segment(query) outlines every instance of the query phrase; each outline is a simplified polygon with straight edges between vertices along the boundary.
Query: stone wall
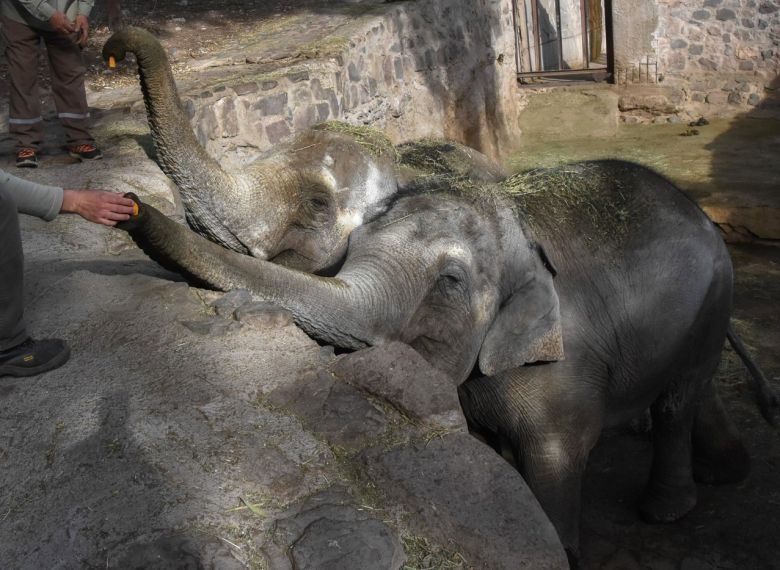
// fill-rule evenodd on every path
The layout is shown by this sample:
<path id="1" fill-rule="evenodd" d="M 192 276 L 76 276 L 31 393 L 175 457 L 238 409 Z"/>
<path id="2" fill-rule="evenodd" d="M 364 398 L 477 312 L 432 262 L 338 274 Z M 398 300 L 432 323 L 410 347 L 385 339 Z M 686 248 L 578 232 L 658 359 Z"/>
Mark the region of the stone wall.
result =
<path id="1" fill-rule="evenodd" d="M 315 123 L 331 119 L 370 125 L 384 130 L 396 143 L 424 136 L 439 136 L 461 141 L 499 159 L 517 148 L 527 115 L 522 113 L 531 99 L 549 96 L 550 88 L 522 89 L 516 83 L 515 46 L 511 0 L 424 0 L 379 5 L 368 17 L 356 18 L 353 27 L 323 41 L 339 46 L 332 55 L 302 62 L 265 75 L 240 78 L 185 95 L 198 136 L 212 154 L 239 161 L 270 148 Z M 620 113 L 627 121 L 674 120 L 745 112 L 758 105 L 769 112 L 780 109 L 772 97 L 780 67 L 780 0 L 627 0 L 613 2 L 614 54 Z"/>
<path id="2" fill-rule="evenodd" d="M 716 115 L 731 115 L 745 112 L 759 105 L 767 112 L 780 112 L 780 106 L 775 101 L 775 91 L 780 70 L 780 0 L 630 0 L 614 4 L 615 63 L 618 84 L 624 86 L 641 86 L 646 96 L 644 108 L 635 95 L 630 94 L 621 106 L 624 111 L 639 117 L 648 112 L 654 115 L 697 114 Z M 651 85 L 658 88 L 655 93 L 646 90 Z"/>
<path id="3" fill-rule="evenodd" d="M 525 97 L 518 93 L 515 76 L 512 6 L 508 0 L 432 0 L 387 5 L 383 12 L 368 19 L 345 40 L 343 49 L 334 57 L 289 68 L 275 74 L 185 95 L 195 129 L 201 142 L 217 157 L 227 148 L 251 147 L 247 154 L 256 155 L 258 149 L 267 149 L 316 122 L 336 119 L 381 128 L 396 142 L 427 136 L 440 136 L 461 141 L 495 157 L 517 138 L 518 117 Z"/>

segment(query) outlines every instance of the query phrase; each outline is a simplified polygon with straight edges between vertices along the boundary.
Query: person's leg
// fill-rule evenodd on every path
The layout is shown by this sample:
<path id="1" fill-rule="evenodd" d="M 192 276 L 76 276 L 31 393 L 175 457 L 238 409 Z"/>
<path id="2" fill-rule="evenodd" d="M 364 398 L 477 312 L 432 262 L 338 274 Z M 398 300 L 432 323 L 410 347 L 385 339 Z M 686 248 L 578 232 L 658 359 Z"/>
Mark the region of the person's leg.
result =
<path id="1" fill-rule="evenodd" d="M 18 219 L 17 206 L 9 194 L 0 187 L 0 352 L 16 346 L 27 339 L 23 316 L 23 256 Z"/>
<path id="2" fill-rule="evenodd" d="M 6 58 L 8 67 L 9 89 L 9 133 L 16 139 L 17 151 L 26 148 L 38 150 L 43 139 L 43 130 L 38 87 L 38 60 L 40 48 L 40 37 L 35 30 L 25 25 L 6 18 L 0 18 L 3 36 L 6 43 Z"/>
<path id="3" fill-rule="evenodd" d="M 23 253 L 19 228 L 17 205 L 9 193 L 0 186 L 0 376 L 30 376 L 51 370 L 60 366 L 68 360 L 70 352 L 68 347 L 62 340 L 54 339 L 32 340 L 27 334 L 23 317 Z"/>
<path id="4" fill-rule="evenodd" d="M 58 113 L 58 117 L 65 130 L 68 146 L 94 145 L 94 140 L 89 131 L 89 111 L 87 103 L 84 81 L 86 70 L 80 47 L 69 38 L 52 33 L 42 33 L 46 45 L 48 58 L 50 66 L 53 99 Z"/>

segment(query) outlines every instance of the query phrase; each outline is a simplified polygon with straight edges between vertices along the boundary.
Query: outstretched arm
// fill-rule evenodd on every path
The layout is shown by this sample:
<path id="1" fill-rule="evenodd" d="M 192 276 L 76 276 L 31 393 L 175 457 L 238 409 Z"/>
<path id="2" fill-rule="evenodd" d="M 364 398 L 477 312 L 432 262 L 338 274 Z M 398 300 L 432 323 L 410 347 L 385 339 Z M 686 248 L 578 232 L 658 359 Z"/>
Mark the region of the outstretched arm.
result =
<path id="1" fill-rule="evenodd" d="M 133 200 L 117 193 L 99 190 L 64 189 L 62 204 L 60 211 L 64 213 L 75 213 L 89 221 L 109 226 L 113 226 L 122 221 L 128 220 L 135 210 Z"/>
<path id="2" fill-rule="evenodd" d="M 133 212 L 133 201 L 120 194 L 101 190 L 73 189 L 63 189 L 59 187 L 40 184 L 15 176 L 0 170 L 0 185 L 9 192 L 17 206 L 17 210 L 21 213 L 38 217 L 48 221 L 52 220 L 60 213 L 75 213 L 92 222 L 113 226 L 119 221 L 127 220 Z"/>

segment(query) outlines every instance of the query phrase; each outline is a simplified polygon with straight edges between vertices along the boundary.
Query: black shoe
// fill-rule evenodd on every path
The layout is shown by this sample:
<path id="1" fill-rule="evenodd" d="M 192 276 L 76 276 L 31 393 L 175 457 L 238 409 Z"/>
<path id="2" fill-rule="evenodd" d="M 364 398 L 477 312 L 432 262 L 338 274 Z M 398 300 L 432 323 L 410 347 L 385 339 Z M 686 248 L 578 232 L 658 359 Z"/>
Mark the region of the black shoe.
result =
<path id="1" fill-rule="evenodd" d="M 29 148 L 22 148 L 17 152 L 16 161 L 16 167 L 33 168 L 37 168 L 38 164 L 38 158 L 35 149 Z"/>
<path id="2" fill-rule="evenodd" d="M 11 376 L 20 377 L 36 375 L 57 368 L 67 362 L 71 351 L 64 341 L 57 339 L 50 339 L 34 340 L 29 338 L 17 346 L 0 352 L 0 376 Z"/>
<path id="3" fill-rule="evenodd" d="M 82 144 L 80 145 L 70 146 L 68 149 L 71 157 L 84 161 L 85 160 L 96 160 L 101 159 L 103 155 L 98 148 L 91 144 Z"/>

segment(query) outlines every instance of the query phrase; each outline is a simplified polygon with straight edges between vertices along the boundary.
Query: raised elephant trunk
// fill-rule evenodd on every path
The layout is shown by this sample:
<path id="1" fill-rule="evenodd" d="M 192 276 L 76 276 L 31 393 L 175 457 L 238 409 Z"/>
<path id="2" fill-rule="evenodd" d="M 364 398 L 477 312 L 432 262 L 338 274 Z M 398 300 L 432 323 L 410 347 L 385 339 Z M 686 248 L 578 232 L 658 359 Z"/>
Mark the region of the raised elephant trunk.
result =
<path id="1" fill-rule="evenodd" d="M 258 188 L 258 182 L 229 174 L 208 154 L 195 137 L 185 110 L 180 100 L 164 49 L 150 33 L 140 28 L 129 27 L 111 36 L 103 48 L 103 57 L 107 60 L 112 56 L 117 60 L 122 60 L 128 52 L 134 53 L 137 59 L 141 86 L 151 131 L 161 168 L 178 186 L 190 225 L 200 234 L 235 251 L 266 258 L 269 254 L 267 249 L 277 236 L 270 236 L 266 239 L 256 233 L 248 239 L 240 234 L 241 223 L 236 224 L 235 213 L 245 211 L 263 206 L 262 201 L 272 201 L 265 187 Z M 273 223 L 274 205 L 269 203 L 269 224 Z M 268 234 L 274 234 L 273 228 L 268 228 Z M 286 219 L 278 222 L 287 223 Z"/>

